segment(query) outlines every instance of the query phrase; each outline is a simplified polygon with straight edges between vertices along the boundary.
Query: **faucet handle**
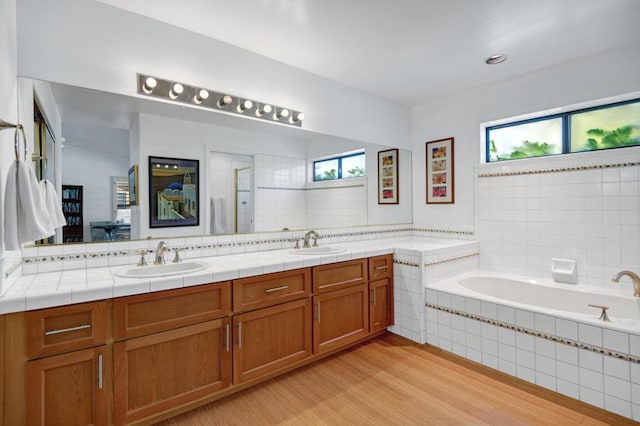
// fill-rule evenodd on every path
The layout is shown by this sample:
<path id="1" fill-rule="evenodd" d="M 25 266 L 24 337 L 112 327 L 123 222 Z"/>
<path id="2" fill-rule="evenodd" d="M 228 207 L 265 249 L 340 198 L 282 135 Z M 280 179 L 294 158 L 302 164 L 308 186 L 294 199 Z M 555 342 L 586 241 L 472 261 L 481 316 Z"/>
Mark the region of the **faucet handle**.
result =
<path id="1" fill-rule="evenodd" d="M 300 249 L 300 244 L 299 246 L 300 238 L 295 238 L 295 244 L 294 249 Z"/>
<path id="2" fill-rule="evenodd" d="M 179 247 L 176 247 L 175 250 L 175 255 L 173 260 L 172 263 L 181 263 L 182 261 L 179 254 Z"/>
<path id="3" fill-rule="evenodd" d="M 609 322 L 611 321 L 608 316 L 607 314 L 607 310 L 610 308 L 608 306 L 600 305 L 596 305 L 590 304 L 587 306 L 591 307 L 598 308 L 602 310 L 600 317 L 598 319 L 603 321 L 605 322 Z"/>
<path id="4" fill-rule="evenodd" d="M 147 252 L 144 250 L 142 250 L 139 252 L 140 256 L 141 256 L 139 261 L 136 266 L 140 267 L 145 266 L 147 266 L 147 262 L 146 261 L 145 256 Z"/>

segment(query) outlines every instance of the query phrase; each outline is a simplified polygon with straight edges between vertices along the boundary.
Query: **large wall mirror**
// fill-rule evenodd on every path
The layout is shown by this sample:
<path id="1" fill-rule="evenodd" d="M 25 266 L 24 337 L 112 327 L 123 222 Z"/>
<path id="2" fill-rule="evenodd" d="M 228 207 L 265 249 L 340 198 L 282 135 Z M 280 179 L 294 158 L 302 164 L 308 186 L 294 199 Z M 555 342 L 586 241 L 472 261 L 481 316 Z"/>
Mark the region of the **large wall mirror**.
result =
<path id="1" fill-rule="evenodd" d="M 83 242 L 102 241 L 113 239 L 207 235 L 361 226 L 412 222 L 411 152 L 399 149 L 400 205 L 379 205 L 377 201 L 378 180 L 377 153 L 394 145 L 385 146 L 320 134 L 300 129 L 140 97 L 119 95 L 50 82 L 20 78 L 19 90 L 21 114 L 29 117 L 29 99 L 38 101 L 56 134 L 58 152 L 48 171 L 50 178 L 60 185 L 75 185 L 83 187 Z M 196 224 L 185 227 L 155 227 L 150 209 L 150 157 L 195 159 L 199 161 Z M 313 160 L 364 152 L 366 159 L 365 175 L 339 180 L 313 181 Z M 136 203 L 132 203 L 127 183 L 135 165 L 137 180 Z M 126 228 L 127 232 L 104 232 L 105 227 Z M 62 241 L 60 232 L 53 243 Z"/>

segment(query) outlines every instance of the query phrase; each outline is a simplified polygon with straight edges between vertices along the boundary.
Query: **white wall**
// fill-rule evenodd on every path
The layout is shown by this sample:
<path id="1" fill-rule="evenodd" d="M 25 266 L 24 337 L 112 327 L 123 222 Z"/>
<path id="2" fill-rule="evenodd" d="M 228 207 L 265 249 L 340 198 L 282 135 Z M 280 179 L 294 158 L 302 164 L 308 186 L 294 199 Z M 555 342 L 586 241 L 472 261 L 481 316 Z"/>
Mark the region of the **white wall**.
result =
<path id="1" fill-rule="evenodd" d="M 413 200 L 414 206 L 413 219 L 416 226 L 427 225 L 445 227 L 471 227 L 474 222 L 473 188 L 474 182 L 473 166 L 479 163 L 480 153 L 480 123 L 530 113 L 596 99 L 637 91 L 640 86 L 640 46 L 631 45 L 588 57 L 491 85 L 482 86 L 476 89 L 412 108 Z M 455 205 L 425 205 L 425 141 L 451 137 L 455 137 Z M 508 62 L 496 66 L 510 66 Z"/>
<path id="2" fill-rule="evenodd" d="M 16 78 L 17 70 L 16 11 L 16 0 L 0 0 L 0 48 L 0 118 L 6 121 L 14 123 L 18 122 L 17 97 L 18 88 Z M 1 130 L 0 135 L 0 200 L 4 200 L 4 194 L 7 172 L 14 159 L 14 132 L 10 130 Z M 4 203 L 0 203 L 3 207 L 0 211 L 0 295 L 7 287 L 5 275 L 5 271 L 21 258 L 18 251 L 8 252 L 4 250 Z"/>
<path id="3" fill-rule="evenodd" d="M 97 151 L 70 144 L 67 144 L 62 152 L 64 165 L 62 173 L 62 185 L 83 185 L 83 238 L 85 242 L 91 241 L 90 222 L 95 221 L 112 221 L 112 191 L 111 176 L 126 176 L 130 165 L 128 154 L 123 155 L 102 151 Z"/>
<path id="4" fill-rule="evenodd" d="M 141 72 L 202 86 L 211 89 L 285 106 L 305 112 L 304 128 L 312 131 L 383 144 L 393 143 L 406 149 L 409 145 L 409 108 L 399 105 L 215 40 L 124 11 L 98 2 L 75 0 L 44 2 L 36 0 L 21 0 L 18 5 L 19 75 L 129 95 L 136 95 L 136 73 Z M 42 28 L 47 28 L 47 36 L 42 38 Z"/>

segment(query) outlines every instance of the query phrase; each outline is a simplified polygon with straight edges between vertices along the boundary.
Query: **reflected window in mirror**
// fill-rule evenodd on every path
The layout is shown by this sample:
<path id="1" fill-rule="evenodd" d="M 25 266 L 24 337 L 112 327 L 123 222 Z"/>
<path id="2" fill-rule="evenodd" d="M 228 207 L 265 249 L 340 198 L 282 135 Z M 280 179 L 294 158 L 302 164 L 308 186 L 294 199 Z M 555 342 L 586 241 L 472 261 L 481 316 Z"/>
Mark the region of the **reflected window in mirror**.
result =
<path id="1" fill-rule="evenodd" d="M 326 159 L 317 160 L 313 162 L 313 167 L 314 171 L 313 178 L 314 181 L 321 181 L 342 179 L 346 179 L 356 177 L 365 177 L 365 152 L 359 152 L 357 153 L 346 153 L 340 156 Z"/>

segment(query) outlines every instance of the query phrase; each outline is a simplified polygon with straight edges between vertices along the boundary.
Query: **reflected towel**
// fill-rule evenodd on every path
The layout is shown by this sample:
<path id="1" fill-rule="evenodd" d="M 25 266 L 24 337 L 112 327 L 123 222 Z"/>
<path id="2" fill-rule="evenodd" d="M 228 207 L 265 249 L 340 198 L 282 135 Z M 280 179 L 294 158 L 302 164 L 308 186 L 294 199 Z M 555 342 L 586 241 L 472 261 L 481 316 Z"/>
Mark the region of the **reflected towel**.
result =
<path id="1" fill-rule="evenodd" d="M 49 237 L 55 233 L 55 231 L 47 210 L 43 195 L 33 171 L 27 164 L 21 161 L 16 161 L 10 166 L 5 191 L 5 205 L 4 228 L 5 250 L 19 250 L 22 244 Z"/>
<path id="2" fill-rule="evenodd" d="M 211 234 L 223 234 L 228 233 L 225 224 L 224 211 L 225 197 L 211 197 Z"/>
<path id="3" fill-rule="evenodd" d="M 66 220 L 63 213 L 60 199 L 53 184 L 47 179 L 45 179 L 40 182 L 40 187 L 45 199 L 45 204 L 54 228 L 58 228 L 66 225 Z"/>

